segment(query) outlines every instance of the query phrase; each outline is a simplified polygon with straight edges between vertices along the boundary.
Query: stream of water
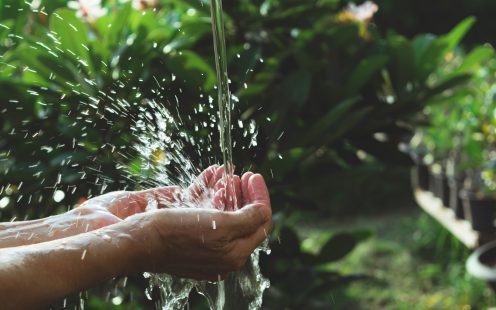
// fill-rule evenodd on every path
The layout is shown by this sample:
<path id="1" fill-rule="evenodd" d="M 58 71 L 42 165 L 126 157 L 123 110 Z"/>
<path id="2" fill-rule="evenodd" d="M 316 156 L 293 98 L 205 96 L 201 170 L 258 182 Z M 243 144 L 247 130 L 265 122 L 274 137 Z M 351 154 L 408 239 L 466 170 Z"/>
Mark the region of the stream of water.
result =
<path id="1" fill-rule="evenodd" d="M 227 67 L 227 62 L 225 38 L 225 33 L 222 4 L 222 0 L 211 0 L 211 19 L 215 60 L 217 77 L 218 100 L 219 112 L 219 117 L 220 145 L 223 158 L 223 162 L 225 170 L 226 190 L 228 200 L 236 200 L 236 195 L 229 195 L 234 188 L 232 166 L 233 168 L 232 155 L 231 130 L 231 105 L 228 74 Z M 220 310 L 224 309 L 225 303 L 225 281 L 219 281 L 218 286 L 216 309 Z M 235 208 L 237 208 L 237 202 L 234 201 Z"/>

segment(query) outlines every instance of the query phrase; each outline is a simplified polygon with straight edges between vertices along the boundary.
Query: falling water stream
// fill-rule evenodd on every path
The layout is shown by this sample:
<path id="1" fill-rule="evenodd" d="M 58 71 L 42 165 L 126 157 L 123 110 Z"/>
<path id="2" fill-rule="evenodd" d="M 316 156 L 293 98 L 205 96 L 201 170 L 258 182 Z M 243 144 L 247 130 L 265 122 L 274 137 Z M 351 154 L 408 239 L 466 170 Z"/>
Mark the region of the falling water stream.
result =
<path id="1" fill-rule="evenodd" d="M 222 153 L 225 172 L 225 183 L 227 199 L 234 200 L 234 205 L 237 209 L 236 195 L 228 195 L 234 191 L 233 172 L 231 133 L 231 105 L 228 74 L 227 69 L 227 63 L 224 22 L 223 17 L 222 0 L 211 0 L 211 19 L 215 60 L 217 77 L 217 81 L 219 114 L 220 145 Z M 224 309 L 225 303 L 225 281 L 219 281 L 218 288 L 216 308 L 220 310 Z"/>

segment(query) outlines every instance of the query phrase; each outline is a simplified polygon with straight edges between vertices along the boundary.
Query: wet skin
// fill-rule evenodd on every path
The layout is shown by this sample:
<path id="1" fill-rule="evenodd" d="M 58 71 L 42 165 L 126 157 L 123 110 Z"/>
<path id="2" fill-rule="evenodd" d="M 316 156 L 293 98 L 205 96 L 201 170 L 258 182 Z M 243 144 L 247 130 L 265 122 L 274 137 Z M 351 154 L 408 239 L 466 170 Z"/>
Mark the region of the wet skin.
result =
<path id="1" fill-rule="evenodd" d="M 188 278 L 214 280 L 225 277 L 228 272 L 240 269 L 253 251 L 267 236 L 271 229 L 271 209 L 268 191 L 262 176 L 248 172 L 240 178 L 235 175 L 234 184 L 236 196 L 242 208 L 234 211 L 233 203 L 227 200 L 222 178 L 222 167 L 212 166 L 207 169 L 186 189 L 169 187 L 137 192 L 115 192 L 91 199 L 81 206 L 64 214 L 33 221 L 0 224 L 0 295 L 4 309 L 43 309 L 49 304 L 75 292 L 91 287 L 116 276 L 146 271 L 167 273 Z M 182 205 L 186 196 L 189 200 L 186 205 L 208 199 L 212 208 L 174 208 Z M 157 208 L 149 211 L 151 201 Z"/>

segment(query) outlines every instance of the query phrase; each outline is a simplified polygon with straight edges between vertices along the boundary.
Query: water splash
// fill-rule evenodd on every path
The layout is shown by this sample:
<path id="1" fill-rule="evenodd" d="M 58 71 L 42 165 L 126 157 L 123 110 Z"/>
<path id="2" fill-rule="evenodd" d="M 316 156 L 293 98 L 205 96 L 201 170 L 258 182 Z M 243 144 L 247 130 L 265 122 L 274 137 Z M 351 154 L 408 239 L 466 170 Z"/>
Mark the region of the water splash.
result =
<path id="1" fill-rule="evenodd" d="M 144 64 L 125 69 L 122 65 L 133 57 L 118 51 L 98 63 L 90 55 L 96 48 L 85 43 L 63 48 L 74 36 L 95 36 L 94 32 L 85 30 L 84 25 L 76 20 L 64 20 L 70 15 L 53 13 L 53 24 L 60 23 L 70 31 L 66 33 L 46 29 L 46 33 L 35 38 L 28 27 L 26 33 L 10 32 L 0 47 L 0 52 L 8 51 L 0 57 L 0 72 L 6 76 L 20 73 L 35 82 L 24 89 L 32 101 L 24 102 L 26 97 L 14 93 L 0 112 L 14 110 L 30 114 L 18 126 L 12 127 L 8 135 L 9 141 L 22 139 L 27 144 L 41 145 L 39 149 L 30 154 L 26 170 L 43 186 L 53 189 L 49 195 L 34 192 L 18 196 L 15 202 L 31 205 L 53 200 L 57 203 L 63 203 L 62 193 L 88 198 L 104 193 L 110 188 L 135 189 L 172 185 L 188 186 L 204 167 L 216 162 L 214 141 L 220 140 L 228 187 L 232 185 L 231 104 L 223 35 L 222 7 L 219 0 L 212 4 L 213 33 L 219 32 L 215 41 L 219 99 L 219 111 L 213 107 L 213 98 L 200 94 L 193 112 L 200 121 L 191 126 L 192 115 L 181 110 L 181 86 L 177 86 L 178 92 L 172 95 L 170 84 L 188 83 L 171 72 L 169 78 L 155 77 L 157 88 L 144 90 L 139 84 L 143 81 L 132 76 L 145 71 Z M 150 280 L 150 285 L 160 288 L 161 299 L 156 306 L 163 309 L 183 309 L 191 291 L 195 290 L 206 297 L 211 309 L 259 309 L 263 293 L 270 283 L 261 276 L 258 264 L 260 251 L 268 251 L 266 245 L 253 252 L 248 264 L 240 271 L 229 275 L 223 287 L 210 282 L 181 279 L 165 275 L 146 274 Z M 59 114 L 57 121 L 78 134 L 63 133 L 50 137 L 41 122 L 53 118 L 54 111 Z M 23 188 L 23 181 L 0 185 L 0 194 L 8 194 L 0 200 L 0 209 L 13 203 L 12 195 Z M 247 146 L 237 141 L 242 149 L 256 146 L 256 125 L 252 120 L 248 126 L 239 126 L 250 142 Z M 124 139 L 130 144 L 116 143 L 115 139 L 122 139 L 118 132 L 100 129 L 130 123 L 131 136 Z M 208 194 L 201 202 L 187 197 L 179 207 L 211 208 L 212 204 Z M 0 151 L 0 163 L 6 176 L 12 164 L 13 149 Z M 121 172 L 123 180 L 114 180 L 105 173 L 107 162 L 101 160 L 108 156 L 110 162 L 117 162 L 115 169 Z M 135 34 L 130 33 L 125 40 L 127 48 L 131 48 L 137 42 Z M 47 16 L 42 8 L 28 8 L 37 16 Z M 70 71 L 55 71 L 61 64 L 69 64 Z M 92 188 L 86 192 L 80 190 L 84 182 L 90 183 Z M 9 31 L 13 24 L 1 23 L 0 28 Z M 166 54 L 173 52 L 171 45 L 166 45 L 162 51 Z M 90 150 L 90 156 L 82 160 L 83 150 Z M 103 75 L 112 77 L 111 82 L 101 80 Z M 219 125 L 220 139 L 213 131 Z M 29 62 L 38 58 L 43 59 L 44 63 Z M 54 176 L 49 174 L 54 168 L 59 170 Z M 99 140 L 92 141 L 95 131 Z M 31 111 L 28 106 L 32 102 L 35 108 Z M 208 134 L 197 134 L 206 129 Z M 69 174 L 73 181 L 65 179 Z M 69 79 L 70 73 L 77 77 Z"/>

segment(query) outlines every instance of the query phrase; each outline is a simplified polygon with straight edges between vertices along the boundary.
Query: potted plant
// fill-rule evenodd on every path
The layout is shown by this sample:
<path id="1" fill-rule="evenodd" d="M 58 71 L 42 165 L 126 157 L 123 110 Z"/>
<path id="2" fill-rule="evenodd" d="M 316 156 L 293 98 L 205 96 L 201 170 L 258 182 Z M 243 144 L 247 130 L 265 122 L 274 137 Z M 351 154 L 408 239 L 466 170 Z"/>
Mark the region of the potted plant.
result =
<path id="1" fill-rule="evenodd" d="M 468 173 L 464 183 L 464 187 L 460 194 L 463 204 L 465 217 L 470 221 L 474 230 L 485 232 L 491 232 L 496 231 L 494 223 L 494 219 L 496 208 L 496 188 L 490 187 L 484 179 L 484 175 L 487 171 L 483 172 L 477 169 L 473 169 Z"/>
<path id="2" fill-rule="evenodd" d="M 429 189 L 429 174 L 429 162 L 431 157 L 428 156 L 428 152 L 426 146 L 422 143 L 423 137 L 422 131 L 417 131 L 412 138 L 410 142 L 408 147 L 408 151 L 415 165 L 412 168 L 411 176 L 412 186 L 414 190 L 421 189 L 419 190 L 428 191 Z"/>
<path id="3" fill-rule="evenodd" d="M 430 166 L 429 190 L 438 198 L 442 201 L 443 206 L 448 207 L 450 202 L 450 192 L 447 174 L 447 164 L 450 153 L 453 148 L 452 135 L 452 129 L 448 126 L 444 126 L 445 118 L 446 120 L 445 112 L 442 108 L 430 109 L 430 113 L 431 125 L 424 129 L 424 142 L 428 150 L 429 156 L 427 156 L 432 163 Z"/>
<path id="4" fill-rule="evenodd" d="M 453 211 L 456 217 L 460 219 L 464 219 L 464 212 L 462 200 L 460 196 L 460 192 L 462 189 L 465 176 L 465 172 L 461 165 L 461 153 L 458 147 L 446 162 L 446 174 L 448 182 L 449 192 L 449 206 Z"/>
<path id="5" fill-rule="evenodd" d="M 463 202 L 465 217 L 471 222 L 474 229 L 479 231 L 490 232 L 495 231 L 494 218 L 496 207 L 496 184 L 494 174 L 496 166 L 496 154 L 495 150 L 496 134 L 496 116 L 493 112 L 496 108 L 494 82 L 495 62 L 491 61 L 477 75 L 475 90 L 466 97 L 462 107 L 464 112 L 460 116 L 459 127 L 463 135 L 463 142 L 462 146 L 463 158 L 461 165 L 465 168 L 466 174 L 463 189 L 460 194 Z"/>

